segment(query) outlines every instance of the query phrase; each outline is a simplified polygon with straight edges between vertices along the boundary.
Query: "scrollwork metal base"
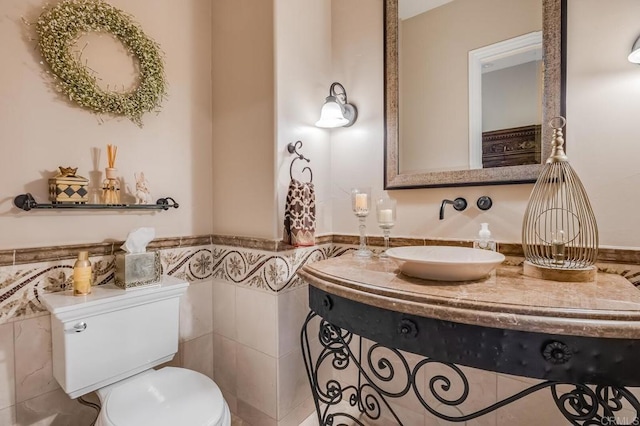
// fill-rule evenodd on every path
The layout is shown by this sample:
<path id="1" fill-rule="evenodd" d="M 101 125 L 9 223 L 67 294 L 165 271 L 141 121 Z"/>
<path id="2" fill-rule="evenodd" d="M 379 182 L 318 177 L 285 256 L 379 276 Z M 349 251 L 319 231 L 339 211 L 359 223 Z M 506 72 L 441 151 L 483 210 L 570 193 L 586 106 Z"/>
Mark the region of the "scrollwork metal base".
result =
<path id="1" fill-rule="evenodd" d="M 423 358 L 417 362 L 409 362 L 400 350 L 386 347 L 378 343 L 364 344 L 362 338 L 321 318 L 317 337 L 319 343 L 315 344 L 315 334 L 310 333 L 309 326 L 318 315 L 311 311 L 302 327 L 301 338 L 302 352 L 320 426 L 333 426 L 355 424 L 364 426 L 375 422 L 383 416 L 401 425 L 412 426 L 393 408 L 396 401 L 412 391 L 424 409 L 436 417 L 451 422 L 464 422 L 487 414 L 541 390 L 549 389 L 559 410 L 571 425 L 587 426 L 598 425 L 639 424 L 640 404 L 634 395 L 624 387 L 599 385 L 595 386 L 546 380 L 479 410 L 455 416 L 440 411 L 438 407 L 460 407 L 467 399 L 471 391 L 469 381 L 461 368 L 454 364 Z M 623 407 L 635 411 L 635 417 L 619 423 Z M 411 333 L 410 325 L 399 333 Z M 421 386 L 426 375 L 426 390 Z M 433 373 L 431 367 L 436 367 L 437 373 Z"/>

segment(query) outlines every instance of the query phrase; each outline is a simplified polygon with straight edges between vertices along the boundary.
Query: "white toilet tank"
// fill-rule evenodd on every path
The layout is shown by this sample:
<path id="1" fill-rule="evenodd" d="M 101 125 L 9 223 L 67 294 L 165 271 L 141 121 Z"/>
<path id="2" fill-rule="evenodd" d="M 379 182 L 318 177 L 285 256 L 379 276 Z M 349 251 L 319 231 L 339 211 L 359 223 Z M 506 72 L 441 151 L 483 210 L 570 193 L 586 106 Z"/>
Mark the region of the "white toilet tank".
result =
<path id="1" fill-rule="evenodd" d="M 74 296 L 69 291 L 43 294 L 39 298 L 52 314 L 53 374 L 66 393 L 73 399 L 171 360 L 178 350 L 179 330 L 179 298 L 186 290 L 188 282 L 172 277 L 164 276 L 158 286 L 125 291 L 113 285 L 94 286 L 89 296 Z"/>

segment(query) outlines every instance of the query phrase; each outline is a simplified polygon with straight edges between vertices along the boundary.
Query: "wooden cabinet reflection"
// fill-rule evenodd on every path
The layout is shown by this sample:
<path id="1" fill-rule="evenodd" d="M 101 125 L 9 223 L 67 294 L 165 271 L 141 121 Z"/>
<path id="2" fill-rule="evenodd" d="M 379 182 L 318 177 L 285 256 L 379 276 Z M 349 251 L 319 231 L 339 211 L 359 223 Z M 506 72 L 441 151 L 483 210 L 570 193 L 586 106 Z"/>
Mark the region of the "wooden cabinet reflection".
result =
<path id="1" fill-rule="evenodd" d="M 488 168 L 534 164 L 541 164 L 541 125 L 531 125 L 520 127 L 483 132 L 482 137 L 482 160 L 483 168 Z"/>

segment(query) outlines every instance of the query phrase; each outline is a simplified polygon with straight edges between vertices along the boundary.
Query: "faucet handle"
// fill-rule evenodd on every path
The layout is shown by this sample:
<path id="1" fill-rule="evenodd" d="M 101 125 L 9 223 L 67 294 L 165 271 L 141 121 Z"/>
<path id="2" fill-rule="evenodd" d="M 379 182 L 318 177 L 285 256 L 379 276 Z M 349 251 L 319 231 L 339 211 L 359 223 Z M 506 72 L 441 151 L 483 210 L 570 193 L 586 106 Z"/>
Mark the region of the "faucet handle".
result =
<path id="1" fill-rule="evenodd" d="M 457 197 L 459 198 L 454 199 L 453 204 L 454 209 L 458 211 L 462 211 L 466 209 L 467 205 L 468 205 L 466 199 L 461 197 Z"/>
<path id="2" fill-rule="evenodd" d="M 489 210 L 492 206 L 492 199 L 488 196 L 482 196 L 480 197 L 479 197 L 476 204 L 479 209 L 484 211 Z"/>

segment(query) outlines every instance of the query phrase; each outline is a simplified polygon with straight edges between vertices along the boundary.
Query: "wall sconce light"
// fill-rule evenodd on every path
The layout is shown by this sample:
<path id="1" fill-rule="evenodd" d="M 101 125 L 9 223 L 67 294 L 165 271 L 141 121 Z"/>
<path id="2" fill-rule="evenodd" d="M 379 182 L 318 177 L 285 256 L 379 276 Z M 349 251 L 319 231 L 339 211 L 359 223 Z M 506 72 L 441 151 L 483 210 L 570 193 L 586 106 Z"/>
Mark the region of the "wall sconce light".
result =
<path id="1" fill-rule="evenodd" d="M 347 102 L 347 96 L 345 88 L 339 82 L 334 82 L 330 87 L 330 94 L 326 99 L 321 111 L 321 118 L 314 124 L 318 127 L 326 128 L 347 127 L 353 125 L 357 118 L 357 110 L 355 106 Z M 335 92 L 336 87 L 341 89 L 340 93 Z"/>
<path id="2" fill-rule="evenodd" d="M 631 52 L 628 56 L 628 60 L 632 63 L 640 64 L 640 36 L 635 42 L 632 48 Z"/>

